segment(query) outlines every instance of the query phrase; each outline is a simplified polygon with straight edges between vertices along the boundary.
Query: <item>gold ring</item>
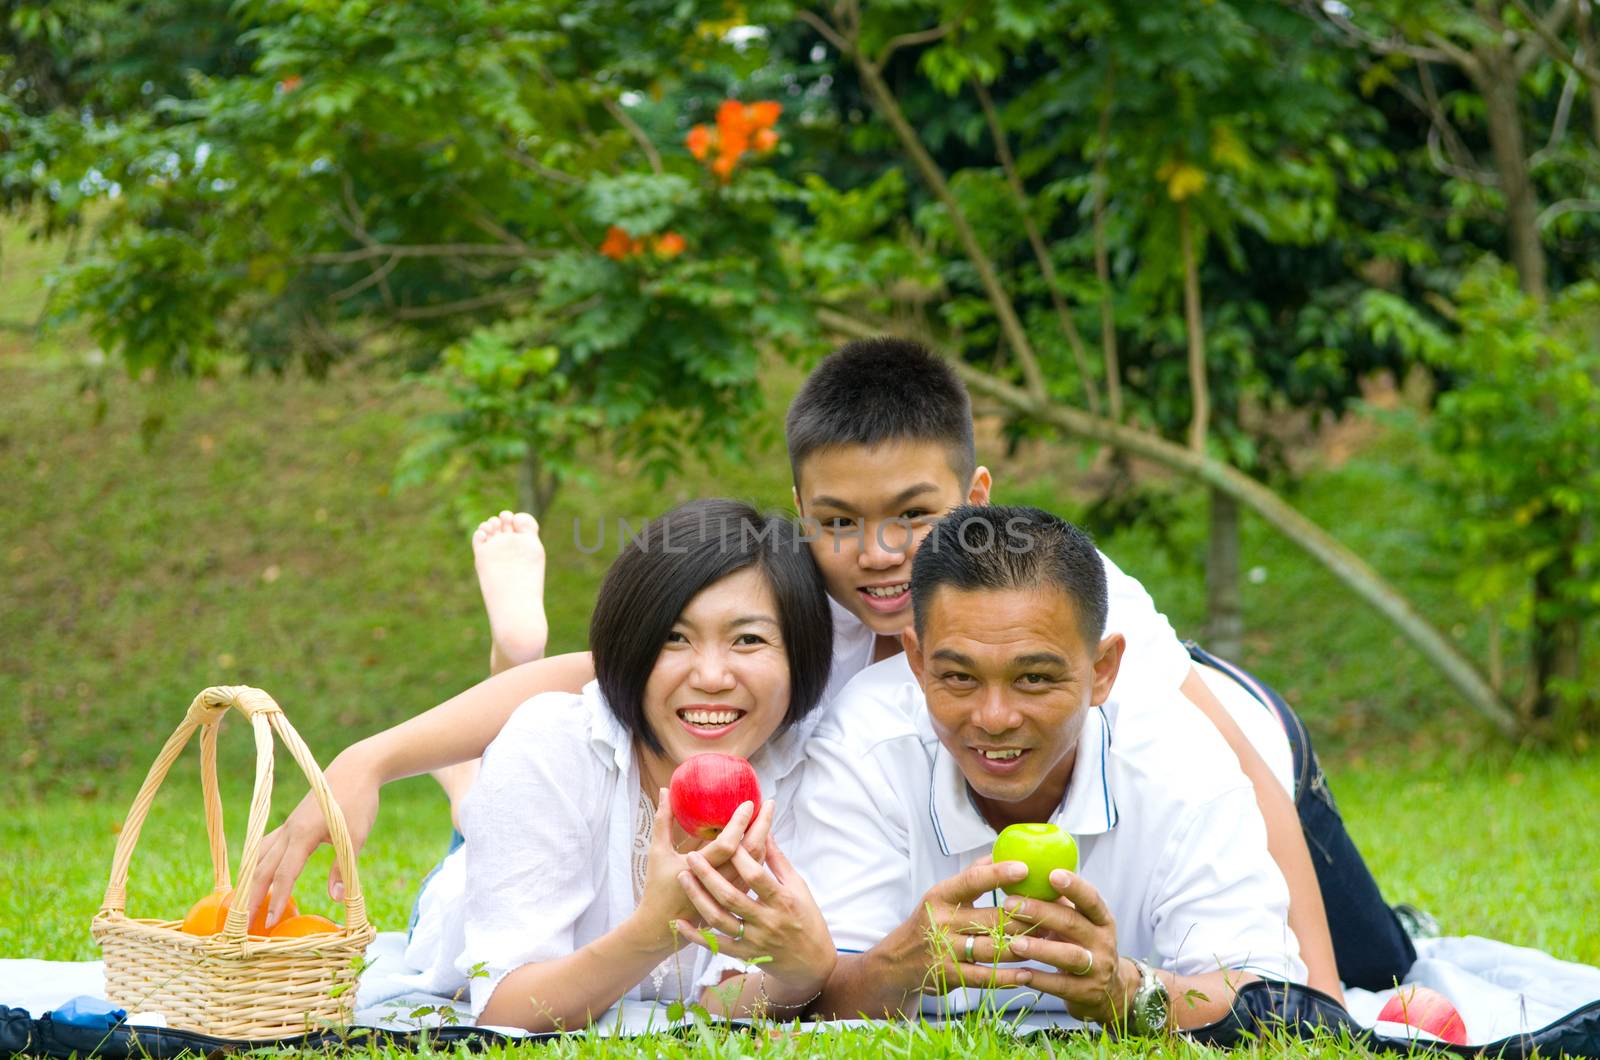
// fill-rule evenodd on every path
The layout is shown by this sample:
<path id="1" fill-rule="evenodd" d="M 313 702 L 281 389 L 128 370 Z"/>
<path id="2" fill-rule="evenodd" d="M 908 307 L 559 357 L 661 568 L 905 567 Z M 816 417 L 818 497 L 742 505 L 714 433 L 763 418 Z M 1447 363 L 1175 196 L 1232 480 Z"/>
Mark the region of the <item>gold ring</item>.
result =
<path id="1" fill-rule="evenodd" d="M 746 923 L 741 919 L 739 922 L 739 926 L 737 934 L 733 937 L 735 942 L 742 941 L 745 933 Z"/>
<path id="2" fill-rule="evenodd" d="M 970 963 L 974 960 L 975 936 L 971 935 L 967 935 L 965 939 L 965 946 L 964 953 L 966 962 Z"/>
<path id="3" fill-rule="evenodd" d="M 1092 951 L 1086 951 L 1088 961 L 1086 965 L 1082 970 L 1072 973 L 1077 976 L 1085 976 L 1091 973 L 1094 966 L 1094 957 Z"/>

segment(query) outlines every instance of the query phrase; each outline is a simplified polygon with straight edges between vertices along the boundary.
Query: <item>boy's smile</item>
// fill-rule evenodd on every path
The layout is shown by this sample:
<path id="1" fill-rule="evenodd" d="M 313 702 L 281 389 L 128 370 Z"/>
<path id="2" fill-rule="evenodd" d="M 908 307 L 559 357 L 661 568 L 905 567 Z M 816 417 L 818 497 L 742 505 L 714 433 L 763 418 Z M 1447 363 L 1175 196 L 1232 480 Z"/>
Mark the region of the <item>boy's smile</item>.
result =
<path id="1" fill-rule="evenodd" d="M 911 625 L 910 579 L 915 551 L 940 516 L 962 503 L 988 503 L 990 480 L 988 470 L 978 467 L 970 483 L 961 483 L 946 446 L 934 441 L 896 440 L 873 446 L 843 445 L 820 450 L 803 460 L 795 490 L 796 507 L 802 517 L 815 523 L 807 528 L 814 537 L 811 547 L 830 596 L 880 636 L 896 637 Z"/>

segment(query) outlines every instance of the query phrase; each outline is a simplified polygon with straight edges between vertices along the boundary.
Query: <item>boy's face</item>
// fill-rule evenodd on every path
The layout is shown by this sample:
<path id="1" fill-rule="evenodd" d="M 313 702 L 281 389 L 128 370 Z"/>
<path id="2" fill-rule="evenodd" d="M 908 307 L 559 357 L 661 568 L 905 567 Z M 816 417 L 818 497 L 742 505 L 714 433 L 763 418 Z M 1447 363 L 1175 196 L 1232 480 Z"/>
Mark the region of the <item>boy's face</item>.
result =
<path id="1" fill-rule="evenodd" d="M 912 625 L 910 578 L 915 551 L 939 517 L 962 503 L 987 504 L 991 481 L 987 468 L 977 468 L 970 482 L 961 482 L 951 466 L 946 447 L 935 442 L 901 440 L 873 446 L 845 445 L 817 451 L 800 464 L 794 499 L 800 515 L 817 523 L 811 547 L 830 595 L 877 634 L 896 637 Z"/>

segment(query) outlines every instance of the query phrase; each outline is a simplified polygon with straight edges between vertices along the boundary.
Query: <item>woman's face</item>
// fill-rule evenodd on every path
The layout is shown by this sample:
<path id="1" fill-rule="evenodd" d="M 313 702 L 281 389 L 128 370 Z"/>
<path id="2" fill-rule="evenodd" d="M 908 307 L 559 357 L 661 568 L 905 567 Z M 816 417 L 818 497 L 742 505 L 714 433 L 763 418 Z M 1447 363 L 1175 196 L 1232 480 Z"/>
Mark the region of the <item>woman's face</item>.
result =
<path id="1" fill-rule="evenodd" d="M 764 573 L 751 566 L 711 584 L 691 600 L 674 625 L 656 661 L 645 688 L 645 715 L 664 747 L 666 759 L 675 764 L 695 754 L 712 751 L 749 757 L 765 744 L 779 726 L 789 707 L 790 683 L 787 653 L 781 634 L 776 601 Z"/>

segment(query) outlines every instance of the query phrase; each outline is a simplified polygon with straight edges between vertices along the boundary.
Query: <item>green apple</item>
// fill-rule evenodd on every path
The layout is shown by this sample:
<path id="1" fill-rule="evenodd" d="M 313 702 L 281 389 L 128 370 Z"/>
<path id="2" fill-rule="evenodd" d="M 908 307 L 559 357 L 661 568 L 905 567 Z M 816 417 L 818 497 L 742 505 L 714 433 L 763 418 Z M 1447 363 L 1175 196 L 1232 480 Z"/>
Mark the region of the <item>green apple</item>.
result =
<path id="1" fill-rule="evenodd" d="M 1078 847 L 1072 836 L 1055 825 L 1048 823 L 1018 823 L 1006 827 L 997 837 L 993 847 L 993 861 L 997 864 L 1010 861 L 1023 862 L 1028 868 L 1028 875 L 1024 879 L 1005 888 L 1007 894 L 1052 902 L 1061 895 L 1049 882 L 1049 875 L 1058 868 L 1076 872 L 1078 864 Z"/>

